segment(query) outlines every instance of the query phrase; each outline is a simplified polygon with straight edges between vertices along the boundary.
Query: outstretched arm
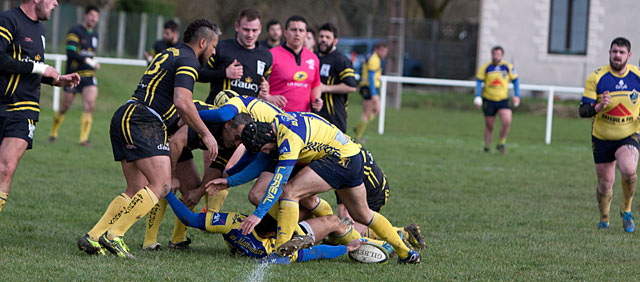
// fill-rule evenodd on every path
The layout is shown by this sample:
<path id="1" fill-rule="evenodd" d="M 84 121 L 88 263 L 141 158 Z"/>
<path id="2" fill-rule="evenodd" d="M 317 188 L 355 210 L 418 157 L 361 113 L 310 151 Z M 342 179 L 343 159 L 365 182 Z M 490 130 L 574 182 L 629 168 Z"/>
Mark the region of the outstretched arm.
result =
<path id="1" fill-rule="evenodd" d="M 176 198 L 172 191 L 170 191 L 165 197 L 167 201 L 180 221 L 187 226 L 197 228 L 202 230 L 206 230 L 206 223 L 205 225 L 206 217 L 206 213 L 194 213 L 181 202 Z"/>

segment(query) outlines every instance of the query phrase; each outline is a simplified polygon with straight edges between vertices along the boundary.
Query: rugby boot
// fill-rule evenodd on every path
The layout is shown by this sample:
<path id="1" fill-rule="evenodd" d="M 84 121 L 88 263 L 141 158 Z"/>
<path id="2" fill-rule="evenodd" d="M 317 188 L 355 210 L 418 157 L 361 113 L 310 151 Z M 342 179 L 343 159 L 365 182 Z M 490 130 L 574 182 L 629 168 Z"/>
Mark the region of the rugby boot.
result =
<path id="1" fill-rule="evenodd" d="M 83 235 L 85 236 L 80 237 L 77 241 L 78 248 L 86 253 L 90 255 L 106 255 L 106 254 L 105 250 L 101 247 L 100 243 L 92 240 L 91 239 L 88 234 Z"/>
<path id="2" fill-rule="evenodd" d="M 106 233 L 99 238 L 100 245 L 113 254 L 118 256 L 122 258 L 135 259 L 135 256 L 132 255 L 128 247 L 123 240 L 123 237 L 117 237 L 112 240 L 109 240 Z"/>
<path id="3" fill-rule="evenodd" d="M 625 232 L 627 232 L 631 233 L 635 231 L 635 227 L 634 218 L 631 213 L 632 212 L 622 212 L 621 210 L 620 214 L 622 218 L 623 222 L 623 227 Z"/>
<path id="4" fill-rule="evenodd" d="M 170 250 L 177 251 L 193 251 L 193 248 L 189 246 L 192 242 L 191 238 L 187 238 L 187 240 L 182 242 L 176 243 L 175 244 L 170 241 L 169 240 L 168 247 L 166 247 Z"/>
<path id="5" fill-rule="evenodd" d="M 410 245 L 414 247 L 415 248 L 422 249 L 426 249 L 426 244 L 423 236 L 421 233 L 420 228 L 416 223 L 412 223 L 404 227 L 404 230 L 409 234 L 408 238 L 406 238 Z"/>
<path id="6" fill-rule="evenodd" d="M 398 263 L 401 264 L 416 264 L 420 263 L 421 259 L 421 254 L 418 252 L 414 250 L 410 250 L 408 256 L 405 258 L 398 257 Z"/>
<path id="7" fill-rule="evenodd" d="M 311 235 L 294 235 L 291 240 L 283 244 L 277 249 L 277 253 L 281 256 L 284 257 L 288 256 L 292 254 L 298 250 L 308 248 L 312 246 L 314 242 Z"/>
<path id="8" fill-rule="evenodd" d="M 598 227 L 599 230 L 608 230 L 609 228 L 609 223 L 604 221 L 600 221 L 602 222 L 599 222 Z"/>

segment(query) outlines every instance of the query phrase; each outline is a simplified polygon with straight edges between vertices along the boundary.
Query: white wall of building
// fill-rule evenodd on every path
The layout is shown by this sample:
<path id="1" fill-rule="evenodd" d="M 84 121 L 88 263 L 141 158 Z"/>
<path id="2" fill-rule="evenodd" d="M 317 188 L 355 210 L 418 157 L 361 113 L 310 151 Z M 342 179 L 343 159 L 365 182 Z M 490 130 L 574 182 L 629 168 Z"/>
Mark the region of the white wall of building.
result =
<path id="1" fill-rule="evenodd" d="M 506 50 L 504 58 L 508 63 L 513 63 L 520 76 L 521 83 L 567 86 L 583 86 L 588 75 L 600 66 L 608 64 L 608 51 L 610 43 L 615 37 L 621 36 L 625 37 L 631 41 L 632 51 L 631 63 L 637 65 L 640 58 L 640 25 L 635 21 L 640 13 L 640 0 L 590 0 L 588 24 L 587 55 L 569 55 L 549 54 L 548 50 L 551 0 L 481 0 L 480 11 L 480 25 L 477 66 L 480 66 L 490 60 L 491 56 L 490 51 L 493 46 L 500 45 Z M 638 54 L 633 55 L 634 51 Z"/>

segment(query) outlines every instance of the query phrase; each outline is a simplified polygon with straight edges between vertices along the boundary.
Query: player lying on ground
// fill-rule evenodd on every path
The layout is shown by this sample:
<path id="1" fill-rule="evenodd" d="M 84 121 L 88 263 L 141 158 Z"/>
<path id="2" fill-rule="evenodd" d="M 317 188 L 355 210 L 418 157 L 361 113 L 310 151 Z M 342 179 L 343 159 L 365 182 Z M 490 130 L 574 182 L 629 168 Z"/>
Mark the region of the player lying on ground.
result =
<path id="1" fill-rule="evenodd" d="M 275 241 L 276 229 L 276 222 L 269 215 L 248 234 L 243 234 L 240 226 L 247 216 L 239 213 L 221 213 L 209 211 L 205 213 L 194 213 L 175 197 L 170 191 L 166 199 L 176 215 L 185 225 L 203 230 L 213 234 L 222 234 L 231 253 L 254 258 L 265 258 L 272 252 Z M 383 242 L 378 242 L 356 239 L 339 246 L 318 245 L 308 249 L 312 244 L 317 243 L 330 234 L 340 237 L 352 231 L 352 226 L 346 225 L 335 216 L 324 216 L 303 221 L 298 224 L 306 235 L 294 238 L 283 246 L 290 248 L 290 255 L 275 261 L 267 261 L 273 263 L 301 262 L 320 259 L 330 259 L 338 257 L 355 250 L 365 243 L 374 246 L 378 246 L 384 251 Z"/>

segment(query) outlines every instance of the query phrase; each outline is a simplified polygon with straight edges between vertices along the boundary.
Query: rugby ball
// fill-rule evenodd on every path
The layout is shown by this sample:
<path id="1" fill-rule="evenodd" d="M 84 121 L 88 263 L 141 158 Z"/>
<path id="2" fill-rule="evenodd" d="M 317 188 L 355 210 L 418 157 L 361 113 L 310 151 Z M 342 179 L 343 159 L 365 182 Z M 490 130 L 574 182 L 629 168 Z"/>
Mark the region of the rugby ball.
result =
<path id="1" fill-rule="evenodd" d="M 391 259 L 389 254 L 385 248 L 375 243 L 367 242 L 356 250 L 349 252 L 348 255 L 351 260 L 362 263 L 385 263 Z"/>

